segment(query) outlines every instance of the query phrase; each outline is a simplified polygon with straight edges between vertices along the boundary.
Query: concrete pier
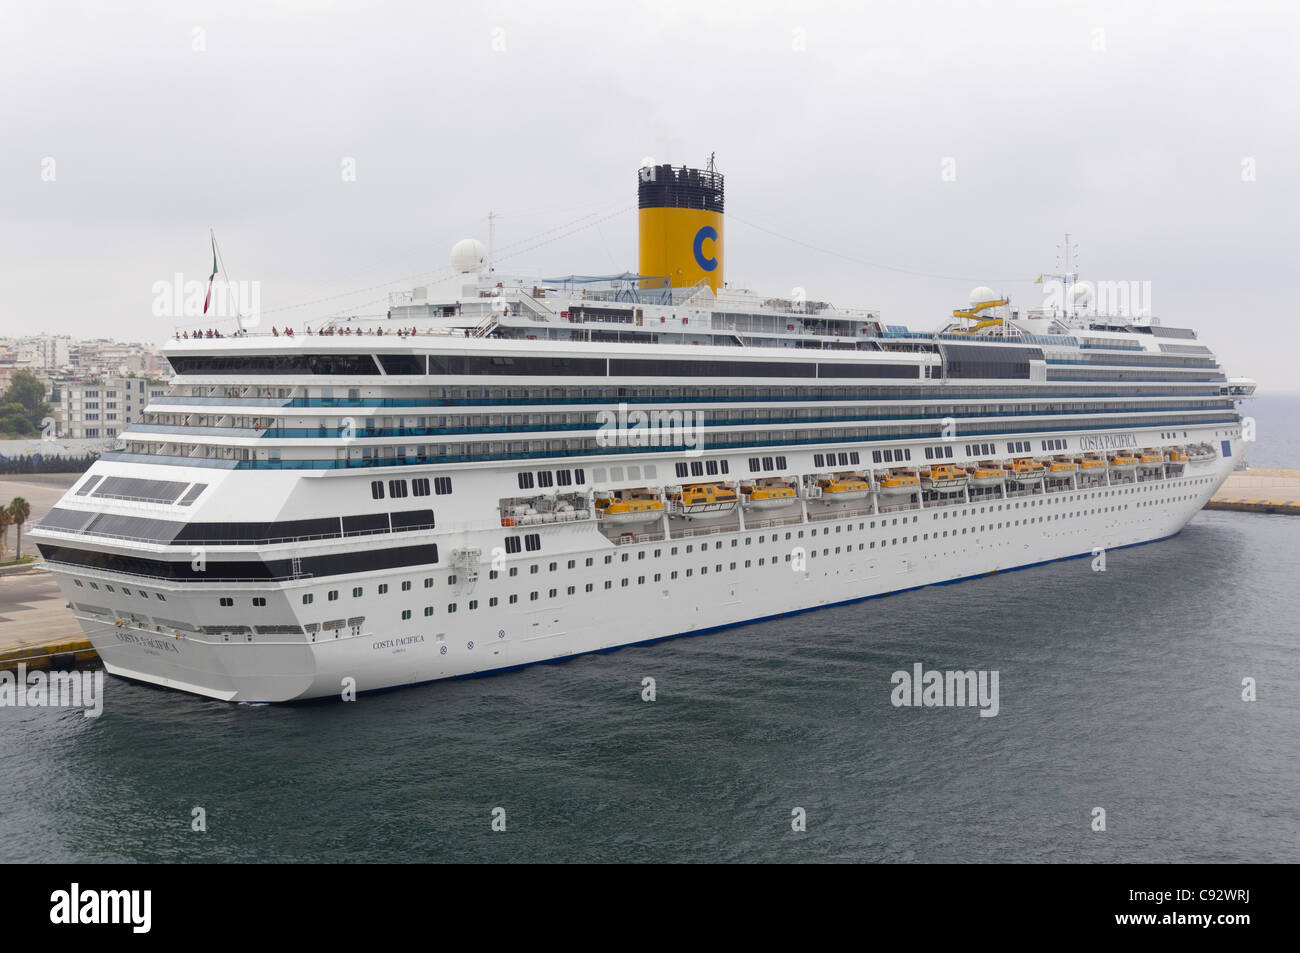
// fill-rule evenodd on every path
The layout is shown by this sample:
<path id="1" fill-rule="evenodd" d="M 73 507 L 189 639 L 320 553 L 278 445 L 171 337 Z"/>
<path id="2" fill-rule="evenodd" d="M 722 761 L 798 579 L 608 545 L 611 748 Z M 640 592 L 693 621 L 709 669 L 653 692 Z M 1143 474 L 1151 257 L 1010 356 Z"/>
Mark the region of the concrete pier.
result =
<path id="1" fill-rule="evenodd" d="M 66 603 L 52 575 L 38 562 L 28 566 L 13 567 L 0 574 L 0 670 L 13 670 L 22 661 L 30 668 L 53 668 L 66 670 L 76 666 L 98 664 L 98 657 Z M 40 521 L 57 502 L 66 490 L 81 478 L 82 474 L 51 474 L 47 475 L 0 475 L 0 504 L 6 505 L 15 497 L 21 496 L 31 504 L 31 515 L 24 530 Z M 13 559 L 17 533 L 16 528 L 9 527 L 7 558 Z M 35 544 L 29 542 L 24 531 L 23 549 L 25 554 L 35 553 Z"/>
<path id="2" fill-rule="evenodd" d="M 1232 472 L 1223 485 L 1206 505 L 1205 509 L 1214 509 L 1292 515 L 1300 515 L 1300 470 L 1276 468 L 1250 468 Z"/>

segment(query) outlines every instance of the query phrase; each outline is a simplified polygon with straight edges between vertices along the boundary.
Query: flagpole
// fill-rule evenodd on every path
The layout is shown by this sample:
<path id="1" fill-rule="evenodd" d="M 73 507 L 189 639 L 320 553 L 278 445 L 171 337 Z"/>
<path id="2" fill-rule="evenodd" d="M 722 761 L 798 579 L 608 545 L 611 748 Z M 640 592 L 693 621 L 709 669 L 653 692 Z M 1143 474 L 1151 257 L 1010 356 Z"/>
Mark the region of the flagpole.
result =
<path id="1" fill-rule="evenodd" d="M 220 273 L 224 275 L 228 287 L 232 285 L 231 277 L 220 250 L 219 244 L 215 237 L 215 230 L 211 228 L 212 241 L 214 250 L 215 260 L 220 261 Z M 242 313 L 239 308 L 238 296 L 236 295 L 234 301 L 236 312 L 236 319 L 238 330 L 243 331 L 242 317 Z"/>

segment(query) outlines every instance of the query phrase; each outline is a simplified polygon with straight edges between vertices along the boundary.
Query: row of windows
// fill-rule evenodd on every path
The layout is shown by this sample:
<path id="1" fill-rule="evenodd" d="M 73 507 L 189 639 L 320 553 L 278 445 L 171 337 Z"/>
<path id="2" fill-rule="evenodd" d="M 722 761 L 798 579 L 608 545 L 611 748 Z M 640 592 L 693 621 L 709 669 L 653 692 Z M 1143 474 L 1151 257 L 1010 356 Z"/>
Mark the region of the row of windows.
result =
<path id="1" fill-rule="evenodd" d="M 926 459 L 944 459 L 953 457 L 953 448 L 950 444 L 946 446 L 926 447 L 924 450 Z"/>
<path id="2" fill-rule="evenodd" d="M 751 457 L 748 461 L 748 466 L 749 472 L 756 472 L 788 469 L 787 457 L 783 456 L 777 456 L 775 457 Z"/>
<path id="3" fill-rule="evenodd" d="M 347 388 L 347 396 L 334 396 L 334 388 L 297 387 L 255 388 L 247 397 L 287 399 L 286 407 L 377 407 L 408 408 L 489 404 L 575 404 L 609 402 L 720 401 L 921 400 L 953 401 L 1006 398 L 1052 399 L 1120 397 L 1218 396 L 1218 388 L 1195 383 L 1170 388 L 1169 384 L 1117 383 L 1100 393 L 1095 386 L 1068 383 L 1040 384 L 953 383 L 939 391 L 911 384 L 831 387 L 796 384 L 769 386 L 711 386 L 706 383 L 671 386 L 564 386 L 475 385 L 403 387 L 387 382 L 380 397 L 376 388 Z M 203 403 L 225 403 L 227 398 L 245 397 L 239 391 L 216 385 L 180 386 L 159 404 L 185 404 L 196 398 Z M 367 418 L 366 427 L 373 427 L 375 418 Z M 412 395 L 403 397 L 388 396 L 399 393 Z M 429 424 L 440 425 L 434 417 Z"/>
<path id="4" fill-rule="evenodd" d="M 330 590 L 326 593 L 327 601 L 337 601 L 339 597 L 339 590 Z M 302 603 L 306 605 L 313 604 L 315 594 L 307 593 L 302 595 Z M 400 585 L 401 591 L 406 592 L 412 590 L 412 580 L 403 580 Z M 377 585 L 377 591 L 379 595 L 386 595 L 389 590 L 389 584 L 385 583 Z M 351 594 L 355 599 L 364 596 L 364 587 L 354 587 Z M 424 588 L 433 588 L 435 580 L 431 577 L 425 577 L 423 584 Z M 453 574 L 448 577 L 448 583 L 454 585 L 457 581 L 457 576 Z"/>
<path id="5" fill-rule="evenodd" d="M 911 460 L 911 453 L 910 448 L 902 448 L 900 449 L 893 449 L 873 451 L 873 462 L 880 463 L 903 462 Z"/>
<path id="6" fill-rule="evenodd" d="M 536 487 L 547 488 L 556 485 L 560 486 L 581 485 L 585 484 L 585 470 L 581 468 L 571 470 L 565 469 L 553 471 L 536 471 Z M 520 489 L 534 489 L 534 472 L 522 471 L 517 474 L 518 485 Z"/>
<path id="7" fill-rule="evenodd" d="M 388 495 L 394 499 L 404 498 L 408 495 L 407 481 L 403 479 L 392 479 L 387 481 L 388 485 Z M 416 478 L 411 481 L 411 490 L 416 497 L 430 495 L 430 480 L 426 478 Z M 446 495 L 452 492 L 451 477 L 437 477 L 432 480 L 434 494 L 439 495 Z M 375 480 L 370 483 L 372 499 L 381 500 L 385 498 L 384 480 Z"/>
<path id="8" fill-rule="evenodd" d="M 1068 441 L 1063 438 L 1055 438 L 1041 441 L 1043 451 L 1064 450 L 1068 449 Z M 1026 442 L 1026 451 L 1028 448 L 1028 442 Z"/>
<path id="9" fill-rule="evenodd" d="M 860 454 L 856 452 L 841 452 L 837 454 L 831 453 L 814 455 L 814 466 L 818 468 L 826 466 L 839 466 L 856 465 L 860 463 Z"/>
<path id="10" fill-rule="evenodd" d="M 568 439 L 491 441 L 483 443 L 450 442 L 420 447 L 386 447 L 384 459 L 309 459 L 251 460 L 245 448 L 240 459 L 234 448 L 205 445 L 198 448 L 204 456 L 239 460 L 236 465 L 238 469 L 325 469 L 380 465 L 440 465 L 454 461 L 510 459 L 524 455 L 543 456 L 584 456 L 628 453 L 632 448 L 598 446 L 597 438 L 576 438 Z M 716 449 L 858 440 L 881 440 L 936 437 L 937 421 L 910 425 L 883 425 L 869 428 L 829 427 L 817 430 L 722 432 L 709 434 L 709 447 Z M 1143 417 L 1118 416 L 1099 427 L 1089 424 L 1090 429 L 1114 429 L 1149 426 L 1158 423 L 1179 425 L 1228 422 L 1236 419 L 1235 412 L 1232 418 L 1211 418 L 1177 415 L 1158 421 Z M 150 453 L 174 456 L 179 450 L 171 444 L 150 444 L 131 441 L 127 456 L 111 455 L 105 459 L 130 459 L 133 453 Z M 986 432 L 1007 434 L 1023 432 L 1027 424 L 997 427 L 991 423 L 979 425 Z M 1062 425 L 1053 420 L 1053 429 Z"/>
<path id="11" fill-rule="evenodd" d="M 411 417 L 384 418 L 382 427 L 374 426 L 375 418 L 366 418 L 366 428 L 348 427 L 351 418 L 316 418 L 313 426 L 289 426 L 291 421 L 268 415 L 232 416 L 226 421 L 221 414 L 147 414 L 139 429 L 175 429 L 168 432 L 201 436 L 226 434 L 226 427 L 261 431 L 268 440 L 402 437 L 443 437 L 454 434 L 530 433 L 556 431 L 586 431 L 603 429 L 605 411 L 569 411 L 565 412 L 460 414 Z M 1034 395 L 1023 395 L 1023 399 L 974 403 L 947 402 L 934 405 L 895 403 L 885 406 L 827 406 L 732 408 L 699 411 L 700 426 L 712 427 L 871 422 L 950 417 L 969 419 L 993 416 L 1029 416 L 1079 411 L 1112 414 L 1128 411 L 1230 409 L 1232 401 L 1222 396 L 1173 398 L 1158 401 L 1112 400 L 1103 405 L 1087 399 L 1046 401 Z"/>
<path id="12" fill-rule="evenodd" d="M 729 462 L 725 460 L 709 460 L 705 461 L 680 462 L 676 463 L 675 470 L 677 477 L 729 474 Z"/>
<path id="13" fill-rule="evenodd" d="M 99 590 L 100 586 L 97 582 L 88 580 L 83 584 L 82 579 L 74 579 L 75 585 L 83 588 L 87 585 L 94 590 Z M 113 585 L 104 582 L 103 588 L 110 593 L 115 593 L 116 591 Z M 131 589 L 123 585 L 121 589 L 122 594 L 129 596 L 133 594 Z M 143 590 L 138 590 L 136 594 L 145 599 L 149 599 L 149 593 Z M 154 593 L 158 601 L 166 601 L 166 597 L 161 593 Z"/>
<path id="14" fill-rule="evenodd" d="M 385 448 L 387 455 L 383 460 L 288 459 L 267 461 L 244 459 L 236 464 L 238 469 L 324 469 L 387 465 L 391 466 L 444 465 L 449 462 L 505 460 L 528 456 L 589 456 L 628 453 L 632 448 L 598 446 L 596 439 L 549 439 L 526 441 L 495 441 L 483 443 L 445 443 L 422 447 L 409 447 L 405 455 L 393 455 L 393 447 Z M 821 431 L 776 431 L 722 432 L 709 435 L 710 445 L 714 450 L 864 440 L 935 438 L 934 424 L 853 428 L 827 428 Z M 1091 426 L 1087 429 L 1117 429 L 1149 426 L 1156 421 L 1140 417 L 1118 417 L 1099 427 Z M 111 454 L 104 459 L 130 459 L 133 453 L 161 453 L 163 446 L 131 442 L 127 455 Z M 1198 425 L 1235 422 L 1237 418 L 1212 418 L 1175 415 L 1174 423 Z M 207 456 L 235 458 L 231 448 L 204 447 Z M 986 427 L 990 432 L 1007 433 L 1021 431 L 1022 427 Z"/>

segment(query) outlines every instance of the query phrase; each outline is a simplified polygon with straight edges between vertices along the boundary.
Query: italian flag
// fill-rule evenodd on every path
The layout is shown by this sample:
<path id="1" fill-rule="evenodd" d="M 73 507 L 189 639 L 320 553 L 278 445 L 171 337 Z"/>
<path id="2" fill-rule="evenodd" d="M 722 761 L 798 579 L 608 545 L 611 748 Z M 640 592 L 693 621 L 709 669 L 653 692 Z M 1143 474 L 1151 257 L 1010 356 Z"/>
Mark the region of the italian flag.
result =
<path id="1" fill-rule="evenodd" d="M 210 277 L 209 286 L 205 300 L 203 309 L 203 313 L 206 314 L 208 310 L 210 301 L 213 282 L 218 271 L 217 262 L 217 256 L 215 244 L 215 236 L 212 237 L 213 257 L 212 272 Z"/>

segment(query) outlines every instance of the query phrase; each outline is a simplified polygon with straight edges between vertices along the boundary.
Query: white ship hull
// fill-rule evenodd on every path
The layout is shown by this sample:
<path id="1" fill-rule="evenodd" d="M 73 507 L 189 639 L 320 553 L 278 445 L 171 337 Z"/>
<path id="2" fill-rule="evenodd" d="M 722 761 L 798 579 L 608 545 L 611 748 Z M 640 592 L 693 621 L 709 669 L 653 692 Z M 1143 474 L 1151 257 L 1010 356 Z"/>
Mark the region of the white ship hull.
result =
<path id="1" fill-rule="evenodd" d="M 112 618 L 80 614 L 83 626 L 109 673 L 230 701 L 277 702 L 342 695 L 493 671 L 744 623 L 930 585 L 1166 538 L 1179 532 L 1226 478 L 1240 446 L 1234 438 L 1233 455 L 1186 477 L 834 518 L 759 529 L 731 530 L 614 546 L 591 524 L 554 525 L 545 553 L 517 556 L 519 567 L 541 563 L 541 572 L 449 583 L 453 569 L 439 567 L 353 574 L 335 583 L 311 580 L 223 586 L 220 593 L 262 594 L 278 620 L 290 615 L 302 626 L 330 614 L 372 620 L 358 626 L 287 637 L 210 635 L 132 623 L 114 608 Z M 86 603 L 88 593 L 72 579 L 134 585 L 131 576 L 53 566 L 69 602 Z M 346 608 L 304 610 L 300 594 L 330 585 L 345 590 Z M 211 621 L 211 612 L 191 602 L 187 608 L 177 591 L 166 615 L 185 622 Z M 500 532 L 435 533 L 447 552 L 455 545 L 485 545 Z M 434 604 L 434 616 L 398 622 L 398 608 Z M 429 597 L 418 582 L 409 599 L 399 595 L 401 583 L 428 575 L 433 581 Z M 801 547 L 807 563 L 802 571 L 791 569 Z M 356 586 L 366 595 L 347 600 L 346 592 Z M 100 590 L 96 602 L 111 602 Z M 375 594 L 386 582 L 389 594 Z"/>

